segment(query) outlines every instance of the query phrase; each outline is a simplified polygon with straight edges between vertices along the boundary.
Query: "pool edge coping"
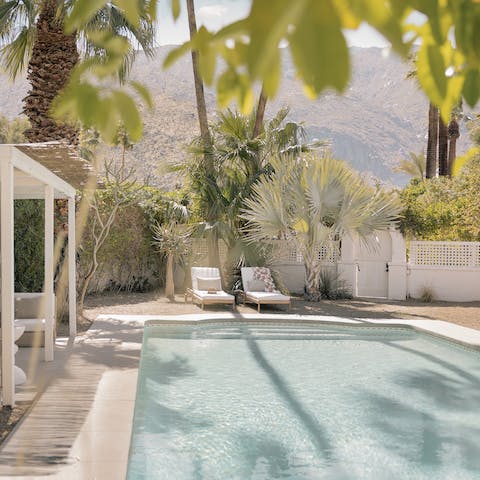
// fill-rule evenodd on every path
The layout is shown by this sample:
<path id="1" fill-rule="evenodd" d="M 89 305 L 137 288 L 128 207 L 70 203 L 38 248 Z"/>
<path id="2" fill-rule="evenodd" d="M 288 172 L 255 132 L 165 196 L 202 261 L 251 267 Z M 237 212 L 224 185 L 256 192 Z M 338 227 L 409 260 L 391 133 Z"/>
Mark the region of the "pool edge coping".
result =
<path id="1" fill-rule="evenodd" d="M 480 330 L 465 327 L 445 321 L 428 319 L 422 320 L 396 319 L 351 318 L 330 316 L 287 314 L 241 314 L 233 313 L 211 313 L 175 315 L 99 315 L 96 319 L 111 319 L 129 322 L 133 321 L 148 325 L 198 325 L 226 323 L 233 320 L 237 323 L 258 323 L 272 320 L 279 324 L 302 323 L 312 325 L 331 325 L 368 328 L 368 327 L 405 328 L 421 333 L 436 337 L 459 344 L 465 347 L 480 351 Z"/>

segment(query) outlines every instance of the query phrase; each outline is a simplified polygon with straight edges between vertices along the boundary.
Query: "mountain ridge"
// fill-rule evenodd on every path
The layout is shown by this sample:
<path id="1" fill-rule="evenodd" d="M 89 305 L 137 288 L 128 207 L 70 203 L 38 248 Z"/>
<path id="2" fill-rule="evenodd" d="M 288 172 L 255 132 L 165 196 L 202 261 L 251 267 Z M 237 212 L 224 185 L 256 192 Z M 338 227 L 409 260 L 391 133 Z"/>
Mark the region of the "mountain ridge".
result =
<path id="1" fill-rule="evenodd" d="M 411 67 L 393 54 L 385 55 L 385 50 L 374 47 L 367 48 L 351 47 L 352 77 L 351 82 L 342 96 L 329 91 L 313 101 L 306 98 L 299 83 L 296 79 L 293 64 L 285 53 L 280 87 L 277 97 L 267 103 L 266 118 L 271 116 L 280 108 L 287 105 L 290 109 L 289 119 L 303 123 L 310 138 L 330 139 L 334 155 L 347 161 L 355 168 L 389 183 L 398 184 L 405 183 L 406 177 L 392 173 L 391 166 L 412 152 L 419 153 L 425 148 L 428 116 L 428 100 L 412 81 L 406 79 L 407 72 Z M 165 72 L 162 68 L 163 59 L 171 46 L 158 47 L 155 58 L 149 60 L 142 54 L 138 55 L 130 76 L 149 88 L 155 105 L 153 112 L 142 107 L 145 128 L 143 139 L 134 147 L 131 156 L 140 176 L 151 176 L 155 183 L 167 188 L 173 188 L 178 182 L 177 174 L 166 172 L 165 166 L 184 162 L 187 158 L 186 147 L 198 133 L 198 128 L 191 61 L 188 55 L 184 56 Z M 8 84 L 5 78 L 0 77 L 4 86 L 0 99 L 0 112 L 12 118 L 21 111 L 21 99 L 25 96 L 28 86 L 23 78 L 14 85 Z M 217 108 L 215 94 L 212 89 L 206 88 L 206 98 L 210 121 L 214 121 Z M 462 136 L 459 143 L 459 151 L 463 151 L 462 144 Z"/>

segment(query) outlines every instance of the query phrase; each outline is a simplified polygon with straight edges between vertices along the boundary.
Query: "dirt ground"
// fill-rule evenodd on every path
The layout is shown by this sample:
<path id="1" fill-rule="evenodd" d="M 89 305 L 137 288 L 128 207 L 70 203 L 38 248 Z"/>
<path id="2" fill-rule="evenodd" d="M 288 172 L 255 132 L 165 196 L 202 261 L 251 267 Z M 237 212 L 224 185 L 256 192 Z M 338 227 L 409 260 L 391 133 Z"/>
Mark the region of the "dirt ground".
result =
<path id="1" fill-rule="evenodd" d="M 294 298 L 291 310 L 291 314 L 305 314 L 335 316 L 351 318 L 371 318 L 392 319 L 396 318 L 415 319 L 430 319 L 443 320 L 476 329 L 480 329 L 480 302 L 459 303 L 447 302 L 440 302 L 424 303 L 416 300 L 400 301 L 391 301 L 367 299 L 361 299 L 312 302 L 306 302 L 299 298 Z M 158 291 L 147 293 L 125 293 L 91 296 L 87 299 L 84 312 L 85 318 L 80 322 L 79 331 L 85 330 L 98 314 L 133 314 L 156 315 L 176 315 L 202 312 L 201 308 L 190 303 L 185 303 L 182 295 L 177 295 L 174 301 L 170 301 L 163 296 L 163 292 Z M 286 308 L 280 307 L 267 306 L 262 308 L 262 312 L 283 314 Z M 238 305 L 238 311 L 242 313 L 256 313 L 256 306 L 246 305 Z M 205 311 L 229 311 L 231 307 L 223 306 L 206 307 Z"/>

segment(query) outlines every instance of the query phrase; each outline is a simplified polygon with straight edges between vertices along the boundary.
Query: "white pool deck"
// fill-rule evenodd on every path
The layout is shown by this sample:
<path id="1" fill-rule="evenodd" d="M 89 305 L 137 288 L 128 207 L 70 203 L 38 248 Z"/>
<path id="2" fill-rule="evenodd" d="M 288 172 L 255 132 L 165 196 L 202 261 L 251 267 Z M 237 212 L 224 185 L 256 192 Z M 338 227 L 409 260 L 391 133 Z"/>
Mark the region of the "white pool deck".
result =
<path id="1" fill-rule="evenodd" d="M 29 413 L 11 434 L 0 450 L 0 478 L 30 479 L 41 478 L 57 479 L 116 480 L 125 478 L 136 390 L 137 377 L 144 323 L 148 320 L 181 321 L 237 321 L 258 319 L 268 321 L 284 320 L 303 322 L 317 321 L 335 323 L 380 326 L 407 326 L 439 336 L 445 337 L 480 349 L 480 331 L 434 320 L 363 319 L 331 317 L 267 314 L 206 313 L 180 316 L 141 316 L 103 315 L 98 317 L 86 334 L 79 336 L 74 343 L 60 337 L 56 342 L 54 363 L 39 362 L 35 373 L 29 372 L 29 384 L 21 388 L 18 398 L 26 400 L 36 392 L 41 391 Z M 32 349 L 21 349 L 16 358 L 17 364 L 28 369 L 28 355 L 32 354 Z"/>

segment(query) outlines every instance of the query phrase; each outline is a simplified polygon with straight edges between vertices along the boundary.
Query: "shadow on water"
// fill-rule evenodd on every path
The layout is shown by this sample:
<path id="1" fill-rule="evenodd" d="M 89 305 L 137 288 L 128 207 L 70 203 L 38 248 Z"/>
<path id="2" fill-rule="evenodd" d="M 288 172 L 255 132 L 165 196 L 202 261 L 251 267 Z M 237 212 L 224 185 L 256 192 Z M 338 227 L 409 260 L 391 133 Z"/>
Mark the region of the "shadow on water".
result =
<path id="1" fill-rule="evenodd" d="M 184 433 L 189 433 L 193 431 L 197 431 L 200 428 L 209 428 L 213 426 L 212 422 L 192 417 L 177 410 L 168 407 L 158 402 L 155 402 L 149 406 L 149 412 L 148 423 L 144 427 L 146 432 L 153 433 L 167 433 L 173 431 L 180 431 Z"/>
<path id="2" fill-rule="evenodd" d="M 464 425 L 456 419 L 458 415 L 470 414 L 478 420 L 480 413 L 480 375 L 476 374 L 479 370 L 462 368 L 443 357 L 391 341 L 383 341 L 388 346 L 419 357 L 444 370 L 444 373 L 431 368 L 404 370 L 391 379 L 395 383 L 407 391 L 404 401 L 400 402 L 367 390 L 360 393 L 368 403 L 373 405 L 371 423 L 386 438 L 385 447 L 411 461 L 438 468 L 452 461 L 448 457 L 448 452 L 454 452 L 458 462 L 466 469 L 480 474 L 480 419 L 473 425 Z M 422 407 L 418 408 L 408 403 L 409 398 L 418 398 L 419 393 L 422 398 Z"/>
<path id="3" fill-rule="evenodd" d="M 252 355 L 261 368 L 264 370 L 273 386 L 292 411 L 302 423 L 304 427 L 309 434 L 319 454 L 329 462 L 333 461 L 333 449 L 325 431 L 314 416 L 309 412 L 296 397 L 294 393 L 280 375 L 264 356 L 256 341 L 251 337 L 247 336 L 246 341 Z"/>
<path id="4" fill-rule="evenodd" d="M 163 361 L 155 353 L 150 355 L 145 355 L 143 360 L 144 366 L 142 367 L 144 372 L 148 372 L 148 376 L 145 376 L 144 381 L 151 380 L 159 384 L 163 384 L 167 385 L 180 378 L 191 377 L 196 375 L 196 371 L 187 358 L 181 355 L 173 354 L 173 358 L 169 360 Z"/>
<path id="5" fill-rule="evenodd" d="M 451 461 L 448 457 L 448 452 L 455 452 L 460 458 L 459 462 L 468 470 L 480 473 L 480 429 L 470 426 L 460 425 L 456 422 L 446 418 L 439 418 L 433 414 L 425 411 L 421 411 L 405 403 L 401 404 L 389 398 L 370 392 L 363 391 L 362 396 L 373 406 L 372 411 L 371 425 L 377 429 L 382 436 L 384 447 L 401 456 L 410 462 L 418 463 L 440 468 L 443 464 Z"/>
<path id="6" fill-rule="evenodd" d="M 243 435 L 239 438 L 243 459 L 245 469 L 244 474 L 251 478 L 261 463 L 262 473 L 266 476 L 263 478 L 285 478 L 285 473 L 290 470 L 289 457 L 289 450 L 281 443 L 271 438 L 248 435 Z"/>

